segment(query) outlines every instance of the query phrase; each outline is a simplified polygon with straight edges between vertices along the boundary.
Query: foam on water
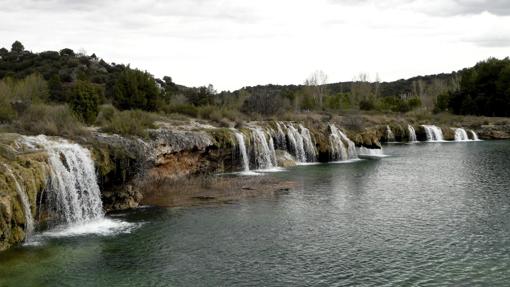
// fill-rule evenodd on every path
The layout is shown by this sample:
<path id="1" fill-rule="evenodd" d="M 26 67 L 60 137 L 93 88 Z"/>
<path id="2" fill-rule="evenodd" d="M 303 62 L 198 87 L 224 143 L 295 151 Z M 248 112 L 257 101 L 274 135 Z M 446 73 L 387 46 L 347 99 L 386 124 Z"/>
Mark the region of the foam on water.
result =
<path id="1" fill-rule="evenodd" d="M 66 225 L 57 227 L 47 231 L 42 232 L 36 237 L 47 238 L 70 237 L 89 235 L 108 236 L 116 235 L 123 233 L 129 233 L 139 225 L 127 222 L 121 220 L 106 218 L 107 217 L 99 219 L 72 225 Z"/>

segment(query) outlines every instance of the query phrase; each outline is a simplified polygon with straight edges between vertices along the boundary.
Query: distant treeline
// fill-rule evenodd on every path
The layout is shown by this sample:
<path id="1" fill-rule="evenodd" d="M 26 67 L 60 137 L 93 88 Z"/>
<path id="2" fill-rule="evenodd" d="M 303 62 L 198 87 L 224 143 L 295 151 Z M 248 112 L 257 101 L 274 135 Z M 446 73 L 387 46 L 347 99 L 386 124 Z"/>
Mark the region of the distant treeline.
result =
<path id="1" fill-rule="evenodd" d="M 247 87 L 234 91 L 217 92 L 212 85 L 200 87 L 187 87 L 174 83 L 168 75 L 159 80 L 147 72 L 133 69 L 128 65 L 108 63 L 94 54 L 77 53 L 67 48 L 57 51 L 34 53 L 26 50 L 17 40 L 10 49 L 0 48 L 0 123 L 15 125 L 29 131 L 37 125 L 32 122 L 41 119 L 37 124 L 44 124 L 44 128 L 38 128 L 48 133 L 58 133 L 66 129 L 58 124 L 68 124 L 75 118 L 79 124 L 96 125 L 115 131 L 134 130 L 141 133 L 144 128 L 131 123 L 135 119 L 149 127 L 151 122 L 143 120 L 152 117 L 140 113 L 150 112 L 158 116 L 182 115 L 222 122 L 234 121 L 264 117 L 280 117 L 286 114 L 317 112 L 340 113 L 345 111 L 360 110 L 403 113 L 418 109 L 434 112 L 450 111 L 454 113 L 496 116 L 509 116 L 510 67 L 508 59 L 501 60 L 491 59 L 459 72 L 419 77 L 391 82 L 369 81 L 367 75 L 361 74 L 351 82 L 327 84 L 327 75 L 320 71 L 314 72 L 300 85 L 271 85 Z M 54 114 L 58 111 L 62 116 L 58 119 Z"/>

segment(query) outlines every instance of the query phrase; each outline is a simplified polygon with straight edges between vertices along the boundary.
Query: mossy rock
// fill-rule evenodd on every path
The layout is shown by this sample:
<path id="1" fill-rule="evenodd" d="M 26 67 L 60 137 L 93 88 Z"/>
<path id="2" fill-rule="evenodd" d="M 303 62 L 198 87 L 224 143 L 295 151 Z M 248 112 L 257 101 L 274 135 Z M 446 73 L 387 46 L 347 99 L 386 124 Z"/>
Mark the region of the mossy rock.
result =
<path id="1" fill-rule="evenodd" d="M 216 147 L 219 148 L 230 148 L 234 146 L 236 146 L 236 140 L 232 130 L 231 130 L 227 128 L 220 128 L 216 129 L 210 129 L 206 131 L 213 137 L 213 139 Z"/>

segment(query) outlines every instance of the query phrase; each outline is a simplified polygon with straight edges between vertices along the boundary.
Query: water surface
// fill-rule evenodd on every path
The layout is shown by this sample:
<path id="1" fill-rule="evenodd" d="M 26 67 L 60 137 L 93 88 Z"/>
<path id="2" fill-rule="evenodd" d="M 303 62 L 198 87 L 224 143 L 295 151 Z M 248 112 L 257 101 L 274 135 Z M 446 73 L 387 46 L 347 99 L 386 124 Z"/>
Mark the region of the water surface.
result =
<path id="1" fill-rule="evenodd" d="M 329 164 L 298 166 L 288 171 L 267 175 L 301 182 L 300 188 L 271 197 L 252 198 L 230 204 L 180 208 L 145 208 L 115 215 L 112 219 L 129 223 L 130 228 L 102 234 L 77 233 L 67 235 L 42 237 L 39 245 L 16 248 L 0 254 L 0 286 L 414 286 L 477 286 L 507 286 L 510 278 L 510 141 L 488 141 L 467 143 L 446 143 L 387 146 L 384 152 L 392 157 L 341 164 Z"/>

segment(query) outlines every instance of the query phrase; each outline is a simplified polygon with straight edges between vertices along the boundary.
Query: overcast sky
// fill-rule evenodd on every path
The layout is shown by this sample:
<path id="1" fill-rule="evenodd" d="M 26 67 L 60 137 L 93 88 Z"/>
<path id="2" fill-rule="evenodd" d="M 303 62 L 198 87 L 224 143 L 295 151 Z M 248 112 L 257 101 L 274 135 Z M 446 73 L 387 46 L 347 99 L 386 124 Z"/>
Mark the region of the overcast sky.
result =
<path id="1" fill-rule="evenodd" d="M 13 41 L 20 40 L 26 48 L 35 52 L 60 49 L 66 47 L 93 53 L 109 62 L 124 63 L 148 71 L 158 77 L 169 75 L 178 83 L 191 86 L 212 84 L 218 89 L 237 89 L 244 86 L 262 84 L 300 84 L 315 70 L 322 70 L 327 73 L 329 82 L 348 81 L 361 72 L 370 74 L 373 81 L 377 72 L 381 79 L 387 81 L 423 74 L 449 72 L 473 65 L 478 61 L 492 56 L 502 58 L 510 55 L 510 0 L 250 0 L 133 0 L 129 1 L 113 0 L 0 0 L 0 45 L 9 48 Z"/>

